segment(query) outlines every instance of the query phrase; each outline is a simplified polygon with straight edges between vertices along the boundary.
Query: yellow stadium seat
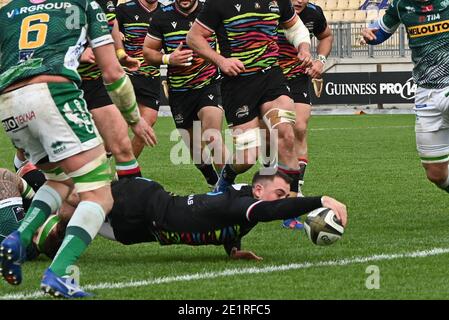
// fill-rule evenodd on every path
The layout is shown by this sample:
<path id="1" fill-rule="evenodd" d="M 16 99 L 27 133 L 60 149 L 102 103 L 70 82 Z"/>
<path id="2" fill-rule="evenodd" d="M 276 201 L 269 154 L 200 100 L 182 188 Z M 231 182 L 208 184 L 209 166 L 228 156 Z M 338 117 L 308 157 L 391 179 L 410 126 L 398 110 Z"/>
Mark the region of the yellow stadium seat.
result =
<path id="1" fill-rule="evenodd" d="M 325 10 L 326 4 L 326 0 L 315 0 L 317 1 L 313 1 L 312 3 L 320 7 L 324 10 Z"/>
<path id="2" fill-rule="evenodd" d="M 364 10 L 356 10 L 355 13 L 354 21 L 357 22 L 365 22 L 366 20 L 366 11 Z"/>
<path id="3" fill-rule="evenodd" d="M 337 0 L 327 0 L 326 5 L 326 10 L 336 10 L 337 8 L 338 3 Z"/>
<path id="4" fill-rule="evenodd" d="M 353 10 L 345 10 L 343 14 L 343 20 L 347 22 L 351 22 L 355 21 L 355 11 Z"/>
<path id="5" fill-rule="evenodd" d="M 361 4 L 361 0 L 349 0 L 348 9 L 353 10 L 358 10 L 360 8 Z"/>
<path id="6" fill-rule="evenodd" d="M 344 11 L 333 11 L 332 16 L 332 20 L 335 22 L 340 22 L 344 21 Z"/>
<path id="7" fill-rule="evenodd" d="M 349 1 L 350 0 L 338 0 L 337 4 L 337 8 L 335 9 L 340 10 L 346 10 L 348 9 Z M 337 0 L 333 0 L 335 1 Z"/>

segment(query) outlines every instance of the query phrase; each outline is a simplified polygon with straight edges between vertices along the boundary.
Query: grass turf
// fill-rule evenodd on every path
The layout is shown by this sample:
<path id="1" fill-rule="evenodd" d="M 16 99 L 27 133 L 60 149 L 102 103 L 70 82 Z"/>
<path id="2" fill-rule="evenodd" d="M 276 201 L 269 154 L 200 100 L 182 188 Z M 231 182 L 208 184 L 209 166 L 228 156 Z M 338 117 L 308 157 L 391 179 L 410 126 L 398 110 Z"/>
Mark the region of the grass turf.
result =
<path id="1" fill-rule="evenodd" d="M 311 118 L 309 136 L 310 163 L 306 173 L 304 191 L 306 195 L 328 194 L 347 204 L 350 222 L 341 241 L 329 247 L 318 247 L 309 242 L 304 233 L 280 228 L 280 222 L 260 223 L 243 241 L 243 247 L 265 258 L 262 262 L 230 261 L 221 247 L 160 246 L 156 244 L 125 246 L 98 237 L 79 261 L 82 286 L 145 280 L 191 274 L 222 271 L 227 269 L 260 268 L 298 263 L 312 263 L 356 257 L 366 257 L 377 254 L 396 254 L 436 248 L 449 248 L 447 195 L 427 181 L 416 152 L 413 127 L 414 117 L 409 115 L 365 115 L 361 116 L 316 116 Z M 117 289 L 92 289 L 96 299 L 410 299 L 446 299 L 449 285 L 446 279 L 449 253 L 436 256 L 350 264 L 343 266 L 314 266 L 304 269 L 271 272 L 260 274 L 251 273 L 185 281 L 169 281 L 165 283 Z M 162 183 L 166 189 L 181 194 L 208 192 L 207 185 L 199 172 L 193 165 L 174 166 L 169 160 L 170 149 L 176 142 L 169 142 L 170 132 L 174 129 L 171 118 L 160 118 L 156 127 L 160 144 L 155 148 L 146 150 L 139 160 L 145 176 Z M 37 291 L 43 270 L 51 263 L 42 257 L 38 261 L 24 265 L 24 283 L 19 287 L 10 287 L 4 282 L 0 282 L 0 295 Z M 3 131 L 0 135 L 0 166 L 12 168 L 13 149 Z M 378 265 L 380 272 L 380 290 L 369 290 L 364 286 L 368 275 L 365 269 L 370 265 Z M 238 178 L 238 182 L 248 182 L 254 170 Z"/>

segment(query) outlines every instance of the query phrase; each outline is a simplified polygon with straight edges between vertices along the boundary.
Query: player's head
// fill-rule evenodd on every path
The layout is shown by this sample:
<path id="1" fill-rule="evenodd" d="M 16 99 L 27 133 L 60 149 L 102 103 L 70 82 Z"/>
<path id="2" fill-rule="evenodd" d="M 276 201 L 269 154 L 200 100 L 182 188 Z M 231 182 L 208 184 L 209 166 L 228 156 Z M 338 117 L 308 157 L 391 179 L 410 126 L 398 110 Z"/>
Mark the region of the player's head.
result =
<path id="1" fill-rule="evenodd" d="M 269 175 L 265 175 L 258 171 L 254 176 L 252 182 L 252 186 L 253 196 L 257 199 L 267 201 L 271 201 L 286 198 L 290 192 L 290 188 L 291 178 L 281 172 L 277 171 L 276 173 Z"/>
<path id="2" fill-rule="evenodd" d="M 178 7 L 183 11 L 187 12 L 191 10 L 197 3 L 198 0 L 175 0 Z"/>
<path id="3" fill-rule="evenodd" d="M 296 13 L 299 14 L 305 9 L 309 1 L 310 0 L 291 0 L 294 6 Z"/>
<path id="4" fill-rule="evenodd" d="M 65 235 L 66 225 L 67 223 L 60 220 L 59 216 L 55 215 L 51 215 L 39 229 L 38 229 L 33 238 L 33 244 L 39 252 L 44 254 L 51 259 L 54 258 L 62 243 Z"/>

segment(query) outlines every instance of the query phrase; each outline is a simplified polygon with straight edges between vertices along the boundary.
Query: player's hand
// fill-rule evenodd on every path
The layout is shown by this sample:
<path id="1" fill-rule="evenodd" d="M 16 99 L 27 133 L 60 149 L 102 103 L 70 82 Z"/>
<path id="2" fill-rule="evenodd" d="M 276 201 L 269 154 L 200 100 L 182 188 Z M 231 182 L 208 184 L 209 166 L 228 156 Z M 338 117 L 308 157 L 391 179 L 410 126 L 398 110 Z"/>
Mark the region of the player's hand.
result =
<path id="1" fill-rule="evenodd" d="M 346 206 L 342 203 L 332 198 L 327 196 L 323 196 L 322 199 L 322 206 L 330 209 L 333 210 L 337 217 L 340 221 L 342 223 L 343 227 L 346 227 L 347 223 L 347 210 Z"/>
<path id="2" fill-rule="evenodd" d="M 147 146 L 154 146 L 157 144 L 157 140 L 156 135 L 152 127 L 150 127 L 146 121 L 142 118 L 140 118 L 139 122 L 131 126 L 131 128 L 135 135 L 141 138 Z"/>
<path id="3" fill-rule="evenodd" d="M 362 30 L 362 35 L 361 33 L 362 39 L 360 39 L 360 44 L 365 45 L 366 45 L 368 41 L 378 40 L 377 39 L 377 38 L 375 35 L 375 34 L 378 30 L 379 29 L 366 28 Z"/>
<path id="4" fill-rule="evenodd" d="M 307 68 L 307 74 L 313 79 L 317 79 L 322 77 L 322 74 L 324 70 L 324 63 L 323 63 L 318 60 L 314 60 L 312 63 L 312 68 L 311 66 L 308 70 Z"/>
<path id="5" fill-rule="evenodd" d="M 140 67 L 141 64 L 139 60 L 131 57 L 128 54 L 121 59 L 119 61 L 121 65 L 125 67 L 131 72 L 137 71 Z"/>
<path id="6" fill-rule="evenodd" d="M 193 51 L 189 49 L 183 49 L 183 42 L 181 42 L 177 48 L 176 47 L 175 51 L 170 54 L 170 65 L 179 66 L 190 66 L 192 65 L 193 55 Z"/>
<path id="7" fill-rule="evenodd" d="M 301 50 L 298 54 L 298 58 L 301 62 L 301 64 L 300 66 L 304 68 L 308 68 L 312 66 L 312 57 L 310 51 L 306 50 Z"/>
<path id="8" fill-rule="evenodd" d="M 252 252 L 250 251 L 245 251 L 239 250 L 235 247 L 233 247 L 231 251 L 230 258 L 238 260 L 236 259 L 253 260 L 259 261 L 263 260 L 263 258 L 258 256 Z"/>
<path id="9" fill-rule="evenodd" d="M 236 76 L 245 71 L 245 67 L 243 63 L 239 59 L 235 58 L 223 58 L 220 62 L 218 66 L 219 68 L 225 75 L 230 76 Z"/>
<path id="10" fill-rule="evenodd" d="M 87 47 L 83 53 L 82 54 L 80 58 L 80 62 L 84 63 L 88 63 L 92 64 L 95 63 L 95 57 L 93 51 L 91 47 Z"/>

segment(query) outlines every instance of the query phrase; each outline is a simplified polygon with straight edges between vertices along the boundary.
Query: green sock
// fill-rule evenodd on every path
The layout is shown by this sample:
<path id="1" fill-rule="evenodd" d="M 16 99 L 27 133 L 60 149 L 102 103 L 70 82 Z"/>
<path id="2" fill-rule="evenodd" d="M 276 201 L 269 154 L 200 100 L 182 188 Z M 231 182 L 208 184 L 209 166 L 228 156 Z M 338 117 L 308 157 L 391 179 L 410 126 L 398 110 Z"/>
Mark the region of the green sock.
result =
<path id="1" fill-rule="evenodd" d="M 24 219 L 18 229 L 20 235 L 21 243 L 24 247 L 28 247 L 31 243 L 32 238 L 34 234 L 37 230 L 46 220 L 51 213 L 56 211 L 60 207 L 62 200 L 59 194 L 52 188 L 47 185 L 44 185 L 39 189 L 34 198 L 30 206 Z"/>
<path id="2" fill-rule="evenodd" d="M 50 267 L 50 268 L 55 274 L 59 276 L 63 276 L 68 273 L 67 268 L 75 263 L 83 252 L 84 252 L 92 240 L 88 233 L 83 229 L 79 227 L 72 227 L 67 228 L 65 237 L 63 242 Z"/>
<path id="3" fill-rule="evenodd" d="M 89 201 L 82 201 L 78 206 L 73 215 L 67 227 L 65 238 L 54 259 L 50 267 L 51 270 L 58 276 L 63 276 L 70 272 L 66 269 L 75 263 L 86 249 L 98 232 L 105 218 L 105 214 L 102 207 L 97 203 Z"/>

